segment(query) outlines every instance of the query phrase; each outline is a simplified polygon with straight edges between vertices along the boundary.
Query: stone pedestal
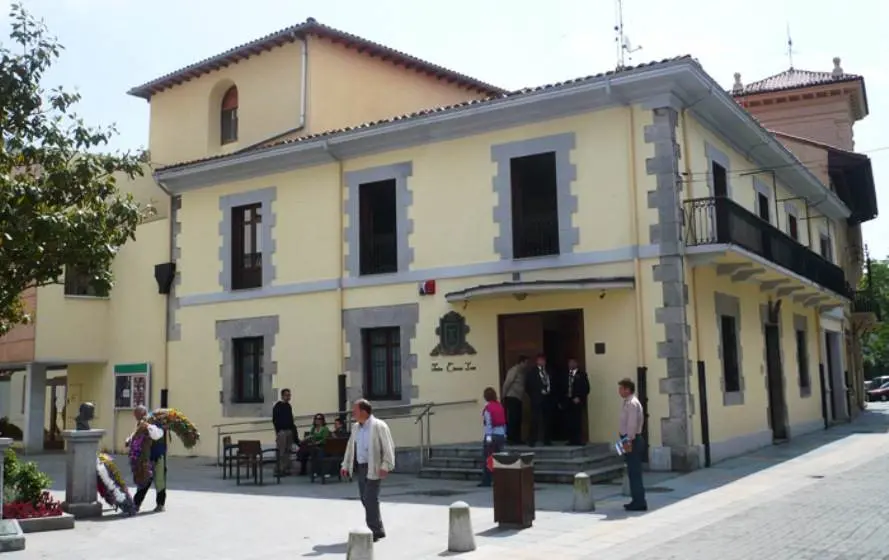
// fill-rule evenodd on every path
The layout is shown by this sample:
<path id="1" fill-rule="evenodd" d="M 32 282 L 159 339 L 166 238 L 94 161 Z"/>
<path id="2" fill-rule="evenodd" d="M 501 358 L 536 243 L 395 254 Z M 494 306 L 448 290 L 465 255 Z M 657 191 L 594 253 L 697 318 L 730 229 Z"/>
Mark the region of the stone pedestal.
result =
<path id="1" fill-rule="evenodd" d="M 0 552 L 20 551 L 25 549 L 25 538 L 17 519 L 4 520 L 0 519 Z M 11 438 L 0 438 L 0 456 L 3 456 L 8 448 L 12 445 L 13 441 Z M 3 504 L 3 492 L 4 480 L 3 465 L 0 461 L 0 504 Z M 2 517 L 2 508 L 0 508 L 0 517 Z"/>
<path id="2" fill-rule="evenodd" d="M 595 507 L 590 478 L 584 471 L 575 475 L 574 481 L 572 510 L 576 512 L 587 512 L 594 511 Z"/>
<path id="3" fill-rule="evenodd" d="M 347 546 L 347 551 L 346 556 L 347 560 L 373 560 L 373 536 L 370 530 L 362 528 L 350 531 Z"/>
<path id="4" fill-rule="evenodd" d="M 62 509 L 78 519 L 102 516 L 102 505 L 97 499 L 97 474 L 96 465 L 99 443 L 106 430 L 92 429 L 90 430 L 63 430 L 62 436 L 66 442 L 66 494 Z"/>
<path id="5" fill-rule="evenodd" d="M 465 502 L 459 501 L 452 504 L 449 509 L 449 520 L 448 551 L 462 553 L 476 550 L 476 545 L 473 532 L 470 513 L 470 506 Z"/>

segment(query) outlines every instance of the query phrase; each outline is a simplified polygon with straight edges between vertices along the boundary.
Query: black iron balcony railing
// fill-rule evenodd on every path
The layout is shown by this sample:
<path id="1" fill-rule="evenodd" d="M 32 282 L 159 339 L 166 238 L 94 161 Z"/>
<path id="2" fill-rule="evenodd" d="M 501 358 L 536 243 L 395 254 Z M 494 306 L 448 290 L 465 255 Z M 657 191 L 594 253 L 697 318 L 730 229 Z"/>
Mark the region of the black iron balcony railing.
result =
<path id="1" fill-rule="evenodd" d="M 713 197 L 685 201 L 686 236 L 685 241 L 687 246 L 695 246 L 717 244 L 731 244 L 745 249 L 838 294 L 848 297 L 852 295 L 842 269 L 819 255 L 727 197 Z"/>
<path id="2" fill-rule="evenodd" d="M 397 254 L 397 240 L 395 234 L 374 234 L 361 239 L 360 251 L 360 275 L 368 275 L 394 273 L 398 271 Z"/>
<path id="3" fill-rule="evenodd" d="M 524 216 L 519 220 L 513 220 L 513 257 L 517 259 L 555 255 L 559 254 L 559 231 L 558 216 L 556 212 L 547 212 L 536 215 L 532 214 Z"/>
<path id="4" fill-rule="evenodd" d="M 854 313 L 871 313 L 875 315 L 879 321 L 881 319 L 881 312 L 879 304 L 873 294 L 868 290 L 860 290 L 855 292 L 852 309 Z"/>

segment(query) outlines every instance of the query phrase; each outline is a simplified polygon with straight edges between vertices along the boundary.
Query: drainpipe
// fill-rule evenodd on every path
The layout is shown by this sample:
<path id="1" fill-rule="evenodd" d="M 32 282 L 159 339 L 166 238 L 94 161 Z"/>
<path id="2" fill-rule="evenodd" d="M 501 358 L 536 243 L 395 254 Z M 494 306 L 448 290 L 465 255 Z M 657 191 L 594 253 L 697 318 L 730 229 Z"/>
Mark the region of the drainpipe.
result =
<path id="1" fill-rule="evenodd" d="M 689 279 L 690 303 L 692 310 L 692 316 L 694 323 L 693 333 L 695 350 L 695 360 L 696 364 L 701 362 L 701 352 L 697 295 L 696 286 L 696 269 L 692 269 Z M 687 109 L 683 109 L 680 114 L 680 123 L 682 127 L 682 144 L 679 152 L 683 154 L 685 177 L 693 177 L 691 169 L 689 142 L 688 140 Z M 691 448 L 694 444 L 694 430 L 692 424 L 693 420 L 691 410 L 692 403 L 690 374 L 685 376 L 686 396 L 687 432 L 688 444 Z M 686 263 L 685 254 L 685 245 L 684 240 L 680 240 L 683 266 L 683 272 Z M 693 198 L 693 182 L 688 182 L 689 198 Z M 682 207 L 680 211 L 684 213 L 684 205 L 681 201 Z"/>
<path id="2" fill-rule="evenodd" d="M 631 104 L 628 108 L 629 116 L 629 168 L 628 173 L 635 203 L 631 204 L 631 238 L 637 249 L 634 255 L 634 272 L 637 282 L 635 290 L 636 311 L 635 315 L 637 339 L 637 363 L 639 367 L 646 367 L 645 340 L 645 327 L 643 313 L 644 305 L 642 289 L 638 282 L 642 273 L 641 260 L 638 250 L 640 243 L 638 209 L 638 188 L 636 180 L 636 155 L 635 144 L 636 140 L 635 127 L 634 108 Z"/>
<path id="3" fill-rule="evenodd" d="M 170 290 L 166 295 L 164 339 L 163 376 L 163 390 L 169 391 L 169 331 L 171 324 L 172 315 L 170 311 L 171 299 L 174 295 L 173 291 L 175 288 L 175 275 L 174 280 Z M 155 183 L 169 196 L 168 227 L 168 262 L 175 262 L 174 256 L 175 246 L 175 218 L 173 210 L 174 196 L 163 182 L 158 180 L 155 173 Z M 165 403 L 169 406 L 169 402 Z"/>
<path id="4" fill-rule="evenodd" d="M 307 108 L 307 85 L 308 47 L 308 39 L 305 35 L 301 42 L 301 74 L 300 113 L 298 125 L 294 132 L 302 129 L 305 127 Z"/>
<path id="5" fill-rule="evenodd" d="M 280 139 L 284 137 L 305 129 L 307 110 L 307 88 L 308 46 L 308 40 L 305 36 L 301 41 L 301 71 L 299 120 L 296 127 L 284 131 L 238 150 L 234 153 L 241 153 L 250 151 L 258 147 Z M 295 41 L 297 36 L 294 32 L 291 36 Z"/>
<path id="6" fill-rule="evenodd" d="M 701 349 L 699 333 L 700 327 L 696 286 L 696 275 L 697 269 L 693 269 L 691 275 L 691 284 L 690 288 L 693 313 L 694 325 L 693 334 L 695 342 L 695 361 L 701 362 Z M 687 177 L 693 177 L 691 166 L 689 145 L 688 138 L 687 115 L 687 109 L 683 109 L 681 117 L 682 131 L 682 142 L 685 154 L 684 161 L 685 173 Z M 689 198 L 694 198 L 694 183 L 690 181 L 688 185 L 689 191 Z"/>
<path id="7" fill-rule="evenodd" d="M 345 275 L 345 267 L 344 262 L 345 254 L 344 245 L 346 241 L 343 236 L 345 207 L 346 201 L 343 162 L 331 149 L 329 142 L 325 141 L 324 150 L 337 164 L 337 174 L 339 193 L 338 216 L 339 238 L 338 242 L 339 270 L 337 285 L 338 313 L 340 321 L 340 345 L 336 350 L 335 363 L 344 364 L 344 351 L 346 343 L 345 336 L 345 327 L 343 318 L 344 308 L 344 292 L 342 279 Z M 345 375 L 345 371 L 341 370 L 341 374 Z M 350 224 L 350 227 L 355 227 L 355 224 Z"/>

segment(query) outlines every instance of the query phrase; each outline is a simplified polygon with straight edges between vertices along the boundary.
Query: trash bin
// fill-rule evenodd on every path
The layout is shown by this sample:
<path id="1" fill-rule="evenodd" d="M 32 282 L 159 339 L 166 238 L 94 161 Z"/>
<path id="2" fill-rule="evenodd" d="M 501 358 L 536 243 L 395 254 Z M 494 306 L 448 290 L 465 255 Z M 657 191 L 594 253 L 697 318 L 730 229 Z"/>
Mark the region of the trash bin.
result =
<path id="1" fill-rule="evenodd" d="M 534 453 L 501 452 L 493 454 L 493 494 L 494 520 L 502 528 L 522 529 L 531 527 L 535 516 L 534 475 Z"/>

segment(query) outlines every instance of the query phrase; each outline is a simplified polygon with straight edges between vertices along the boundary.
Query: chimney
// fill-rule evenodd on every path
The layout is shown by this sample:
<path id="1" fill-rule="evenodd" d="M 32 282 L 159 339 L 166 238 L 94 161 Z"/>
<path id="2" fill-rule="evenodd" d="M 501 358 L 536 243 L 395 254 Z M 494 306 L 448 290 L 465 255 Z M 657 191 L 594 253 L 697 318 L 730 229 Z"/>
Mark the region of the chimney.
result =
<path id="1" fill-rule="evenodd" d="M 743 93 L 744 87 L 741 81 L 741 74 L 737 72 L 734 75 L 734 83 L 732 89 L 732 94 L 738 94 Z"/>
<path id="2" fill-rule="evenodd" d="M 832 78 L 837 79 L 844 77 L 844 72 L 841 66 L 841 59 L 838 57 L 834 57 L 833 60 L 834 67 L 832 71 Z"/>

